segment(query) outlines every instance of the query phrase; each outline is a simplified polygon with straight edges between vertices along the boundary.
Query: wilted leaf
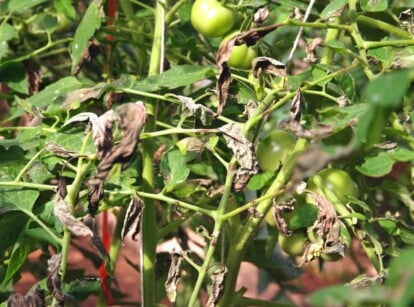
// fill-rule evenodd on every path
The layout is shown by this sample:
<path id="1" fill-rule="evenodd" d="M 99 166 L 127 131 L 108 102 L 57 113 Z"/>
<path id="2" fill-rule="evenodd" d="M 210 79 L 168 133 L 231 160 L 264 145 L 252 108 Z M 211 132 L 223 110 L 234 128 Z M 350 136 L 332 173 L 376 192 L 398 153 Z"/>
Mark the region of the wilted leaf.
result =
<path id="1" fill-rule="evenodd" d="M 228 95 L 228 91 L 231 80 L 231 74 L 230 69 L 227 64 L 232 52 L 234 46 L 245 44 L 248 46 L 253 46 L 262 37 L 279 27 L 278 23 L 271 25 L 259 28 L 254 28 L 242 33 L 235 35 L 225 42 L 221 44 L 216 54 L 216 64 L 218 68 L 216 91 L 218 98 L 219 104 L 216 113 L 219 116 L 222 112 L 226 103 Z"/>
<path id="2" fill-rule="evenodd" d="M 74 91 L 70 92 L 66 94 L 63 102 L 62 103 L 64 109 L 69 110 L 74 109 L 74 105 L 77 104 L 87 101 L 87 100 L 99 98 L 102 93 L 102 86 L 96 86 L 98 87 L 86 88 L 78 89 Z"/>
<path id="3" fill-rule="evenodd" d="M 282 77 L 286 76 L 286 65 L 275 59 L 268 57 L 255 57 L 257 58 L 253 59 L 252 65 L 254 76 L 257 78 L 264 73 L 271 74 L 278 77 Z"/>
<path id="4" fill-rule="evenodd" d="M 140 230 L 140 221 L 143 210 L 145 205 L 141 198 L 135 195 L 132 198 L 130 202 L 125 216 L 121 233 L 121 239 L 124 240 L 127 234 L 132 231 L 132 239 L 135 240 Z"/>
<path id="5" fill-rule="evenodd" d="M 93 236 L 92 231 L 84 224 L 76 219 L 72 214 L 70 208 L 64 201 L 60 196 L 57 196 L 55 202 L 54 210 L 54 214 L 64 226 L 66 226 L 73 235 L 78 236 Z"/>
<path id="6" fill-rule="evenodd" d="M 221 268 L 212 273 L 211 277 L 212 283 L 211 288 L 206 306 L 207 307 L 212 307 L 216 306 L 224 290 L 224 286 L 227 275 L 227 270 L 226 266 Z"/>
<path id="7" fill-rule="evenodd" d="M 262 25 L 263 22 L 267 19 L 269 15 L 269 11 L 268 8 L 264 7 L 261 7 L 255 12 L 254 16 L 253 21 L 256 25 L 257 27 Z"/>
<path id="8" fill-rule="evenodd" d="M 235 124 L 228 124 L 219 128 L 220 131 L 224 133 L 224 137 L 227 143 L 227 145 L 233 152 L 239 164 L 239 168 L 236 170 L 234 184 L 234 189 L 238 191 L 242 190 L 246 185 L 251 176 L 258 172 L 258 164 L 253 144 L 243 135 L 242 130 L 240 126 Z"/>
<path id="9" fill-rule="evenodd" d="M 64 306 L 64 295 L 61 289 L 61 283 L 60 268 L 61 264 L 62 256 L 61 254 L 55 254 L 47 261 L 48 265 L 47 272 L 48 270 L 47 282 L 47 286 L 49 290 L 57 301 L 58 302 L 58 306 Z"/>
<path id="10" fill-rule="evenodd" d="M 69 151 L 54 142 L 48 142 L 50 143 L 46 144 L 45 149 L 46 150 L 52 153 L 57 156 L 65 158 L 71 158 L 79 156 L 73 151 Z"/>
<path id="11" fill-rule="evenodd" d="M 372 285 L 379 284 L 383 284 L 386 278 L 387 277 L 385 272 L 381 272 L 380 274 L 370 277 L 364 274 L 359 276 L 355 278 L 347 284 L 353 288 L 360 288 L 371 287 Z"/>
<path id="12" fill-rule="evenodd" d="M 108 266 L 110 265 L 109 256 L 100 237 L 98 230 L 97 231 L 96 221 L 95 217 L 91 216 L 92 215 L 87 215 L 84 219 L 84 221 L 85 225 L 89 228 L 92 233 L 91 243 L 95 248 L 99 257 L 104 263 L 106 270 L 107 273 L 111 273 L 112 269 Z"/>
<path id="13" fill-rule="evenodd" d="M 23 295 L 19 293 L 12 293 L 9 297 L 7 302 L 7 306 L 10 307 L 44 307 L 46 306 L 45 299 L 45 295 L 44 290 L 40 289 L 42 288 L 37 287 L 33 293 L 28 293 L 25 295 Z"/>
<path id="14" fill-rule="evenodd" d="M 191 116 L 196 116 L 200 119 L 203 124 L 203 125 L 207 125 L 209 121 L 210 121 L 214 114 L 212 110 L 207 107 L 203 105 L 194 103 L 193 99 L 189 97 L 181 96 L 178 95 L 177 97 L 182 103 L 183 108 L 183 112 L 187 112 Z"/>
<path id="15" fill-rule="evenodd" d="M 292 121 L 300 123 L 301 120 L 301 116 L 305 106 L 305 99 L 303 94 L 301 90 L 299 89 L 298 89 L 296 94 L 292 100 L 290 108 L 290 113 L 291 121 Z"/>
<path id="16" fill-rule="evenodd" d="M 174 303 L 176 299 L 177 291 L 177 286 L 180 280 L 181 276 L 180 268 L 183 259 L 182 255 L 181 255 L 177 253 L 173 253 L 172 255 L 171 253 L 171 262 L 166 282 L 165 283 L 165 288 L 167 296 L 170 302 Z"/>
<path id="17" fill-rule="evenodd" d="M 327 19 L 333 17 L 342 15 L 341 14 L 343 9 L 347 3 L 347 1 L 345 0 L 333 0 L 325 6 L 325 7 L 321 13 L 320 16 L 322 19 Z"/>
<path id="18" fill-rule="evenodd" d="M 113 142 L 112 128 L 115 120 L 116 119 L 113 111 L 109 110 L 100 116 L 96 119 L 91 119 L 92 130 L 94 143 L 97 149 L 98 159 L 100 160 L 108 154 L 112 148 Z"/>
<path id="19" fill-rule="evenodd" d="M 176 145 L 180 150 L 183 155 L 186 155 L 188 151 L 189 152 L 193 152 L 197 154 L 200 154 L 203 150 L 205 145 L 203 141 L 197 138 L 193 137 L 188 137 L 183 139 L 182 139 L 176 143 Z"/>
<path id="20" fill-rule="evenodd" d="M 307 56 L 306 57 L 304 60 L 306 62 L 314 63 L 315 62 L 318 60 L 316 53 L 316 48 L 324 43 L 324 41 L 322 38 L 318 37 L 316 38 L 314 38 L 308 45 L 307 43 L 306 52 Z"/>
<path id="21" fill-rule="evenodd" d="M 123 136 L 120 142 L 111 148 L 111 150 L 107 154 L 103 156 L 99 163 L 97 173 L 89 181 L 89 192 L 88 196 L 89 204 L 89 211 L 92 215 L 96 213 L 99 202 L 103 195 L 103 183 L 115 163 L 122 163 L 123 170 L 124 169 L 129 166 L 132 157 L 135 152 L 139 139 L 139 135 L 145 123 L 147 115 L 145 105 L 140 101 L 133 103 L 127 103 L 122 105 L 117 109 L 117 113 L 119 121 L 119 127 L 123 134 Z M 105 119 L 105 126 L 113 118 L 108 112 L 110 120 Z"/>
<path id="22" fill-rule="evenodd" d="M 364 11 L 373 12 L 378 12 L 385 11 L 388 7 L 388 1 L 386 0 L 361 0 L 361 4 L 360 2 L 361 7 Z"/>

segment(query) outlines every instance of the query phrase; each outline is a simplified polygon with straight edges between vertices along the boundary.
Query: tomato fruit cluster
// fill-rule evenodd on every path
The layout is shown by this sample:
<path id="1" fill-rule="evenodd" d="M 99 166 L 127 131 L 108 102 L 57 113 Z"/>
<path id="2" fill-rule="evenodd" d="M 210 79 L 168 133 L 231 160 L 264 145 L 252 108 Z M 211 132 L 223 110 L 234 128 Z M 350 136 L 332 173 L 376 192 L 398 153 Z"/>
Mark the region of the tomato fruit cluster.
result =
<path id="1" fill-rule="evenodd" d="M 207 37 L 220 37 L 229 33 L 234 27 L 236 23 L 236 14 L 230 9 L 221 4 L 216 0 L 196 0 L 192 6 L 191 17 L 191 22 L 193 26 L 198 32 Z M 243 69 L 250 69 L 252 61 L 257 55 L 256 50 L 252 47 L 247 46 L 246 44 L 241 44 L 243 45 L 234 46 L 230 57 L 227 62 L 229 67 Z M 233 32 L 222 39 L 221 45 L 227 41 L 233 36 L 240 32 Z"/>

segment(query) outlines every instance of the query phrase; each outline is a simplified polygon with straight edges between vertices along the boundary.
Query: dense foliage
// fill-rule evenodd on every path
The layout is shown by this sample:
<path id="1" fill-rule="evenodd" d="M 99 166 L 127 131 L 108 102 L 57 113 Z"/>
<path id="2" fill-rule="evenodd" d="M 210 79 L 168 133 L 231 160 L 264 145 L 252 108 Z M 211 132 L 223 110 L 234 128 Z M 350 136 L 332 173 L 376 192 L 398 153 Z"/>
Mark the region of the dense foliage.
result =
<path id="1" fill-rule="evenodd" d="M 100 305 L 123 304 L 113 275 L 124 237 L 131 234 L 140 244 L 141 303 L 149 307 L 167 298 L 178 306 L 276 306 L 293 304 L 291 293 L 301 292 L 301 284 L 291 285 L 311 263 L 318 262 L 322 270 L 326 261 L 349 259 L 358 262 L 356 250 L 362 251 L 371 268 L 369 277 L 363 265 L 345 284 L 320 289 L 304 298 L 313 305 L 331 305 L 372 303 L 405 306 L 413 305 L 414 183 L 414 90 L 414 20 L 412 0 L 358 0 L 278 1 L 252 0 L 218 2 L 214 0 L 139 1 L 135 0 L 2 0 L 0 8 L 0 302 L 12 304 L 60 305 L 84 301 L 90 294 L 99 295 Z M 67 269 L 69 247 L 74 237 L 88 237 L 97 254 L 90 255 L 101 268 L 99 280 L 76 276 Z M 242 262 L 249 262 L 259 268 L 260 288 L 268 282 L 276 282 L 282 287 L 271 302 L 245 296 L 245 289 L 235 288 Z M 34 272 L 38 281 L 26 295 L 12 292 L 24 269 Z M 110 211 L 118 221 L 110 239 L 106 228 L 97 229 L 95 219 Z M 156 245 L 174 239 L 180 244 L 170 255 L 156 254 Z M 38 263 L 27 262 L 27 256 L 36 249 L 42 252 Z"/>

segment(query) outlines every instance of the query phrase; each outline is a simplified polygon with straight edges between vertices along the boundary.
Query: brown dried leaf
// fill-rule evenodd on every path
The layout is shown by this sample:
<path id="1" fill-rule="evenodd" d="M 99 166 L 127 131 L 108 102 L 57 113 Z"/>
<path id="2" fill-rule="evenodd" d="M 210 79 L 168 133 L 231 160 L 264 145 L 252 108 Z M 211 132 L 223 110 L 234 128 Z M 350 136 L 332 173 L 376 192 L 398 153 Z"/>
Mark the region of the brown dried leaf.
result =
<path id="1" fill-rule="evenodd" d="M 253 21 L 256 26 L 261 26 L 264 21 L 266 20 L 269 15 L 269 10 L 265 7 L 261 7 L 263 8 L 260 8 L 255 12 L 253 18 L 254 16 Z"/>
<path id="2" fill-rule="evenodd" d="M 93 216 L 97 211 L 99 202 L 103 196 L 103 183 L 115 163 L 122 163 L 123 170 L 124 169 L 129 166 L 132 157 L 136 150 L 139 139 L 139 135 L 145 123 L 147 115 L 145 105 L 140 101 L 133 103 L 127 103 L 120 106 L 117 110 L 119 121 L 119 127 L 123 134 L 121 142 L 111 148 L 110 152 L 103 156 L 98 166 L 97 174 L 92 177 L 89 181 L 89 193 L 88 197 L 89 203 L 89 211 Z"/>
<path id="3" fill-rule="evenodd" d="M 63 199 L 67 196 L 67 191 L 66 182 L 64 178 L 65 177 L 59 176 L 58 180 L 57 191 L 56 191 L 60 198 Z"/>
<path id="4" fill-rule="evenodd" d="M 62 258 L 62 254 L 55 254 L 47 261 L 48 265 L 47 272 L 48 270 L 47 282 L 47 286 L 49 290 L 57 301 L 58 302 L 58 306 L 64 306 L 64 295 L 61 289 L 61 284 L 60 267 Z"/>
<path id="5" fill-rule="evenodd" d="M 40 289 L 42 288 L 37 287 L 34 293 L 29 293 L 25 295 L 23 295 L 19 293 L 12 293 L 9 297 L 7 302 L 7 306 L 10 307 L 46 307 L 45 296 L 44 290 Z"/>
<path id="6" fill-rule="evenodd" d="M 291 103 L 290 110 L 291 121 L 298 122 L 300 126 L 300 124 L 302 112 L 304 108 L 305 104 L 305 99 L 303 94 L 301 90 L 299 89 L 298 89 L 296 94 Z"/>
<path id="7" fill-rule="evenodd" d="M 274 197 L 273 202 L 272 211 L 273 213 L 273 217 L 276 223 L 278 230 L 286 236 L 288 236 L 292 235 L 293 231 L 289 229 L 288 225 L 286 221 L 283 217 L 281 213 L 284 212 L 290 212 L 294 210 L 295 199 L 293 198 L 290 200 L 286 202 L 278 203 Z"/>
<path id="8" fill-rule="evenodd" d="M 72 91 L 65 95 L 64 101 L 62 103 L 62 107 L 66 110 L 70 110 L 74 108 L 74 103 L 78 104 L 89 100 L 99 98 L 101 94 L 102 86 L 97 86 L 99 87 L 85 88 L 84 88 Z"/>
<path id="9" fill-rule="evenodd" d="M 45 147 L 45 150 L 52 153 L 57 156 L 65 158 L 72 158 L 80 156 L 79 155 L 75 153 L 77 152 L 67 150 L 61 146 L 53 142 L 49 142 Z"/>
<path id="10" fill-rule="evenodd" d="M 97 150 L 99 160 L 100 160 L 109 153 L 112 148 L 113 144 L 113 139 L 112 130 L 113 124 L 116 119 L 113 111 L 109 110 L 100 116 L 96 119 L 91 120 L 93 139 L 95 145 Z"/>
<path id="11" fill-rule="evenodd" d="M 177 97 L 180 101 L 182 103 L 183 109 L 182 108 L 183 113 L 186 112 L 191 116 L 196 116 L 200 119 L 203 124 L 203 125 L 207 125 L 211 119 L 214 115 L 214 111 L 203 105 L 195 103 L 192 98 L 183 96 L 177 95 Z"/>
<path id="12" fill-rule="evenodd" d="M 335 126 L 333 125 L 324 125 L 318 124 L 317 128 L 308 130 L 303 127 L 300 122 L 296 121 L 289 121 L 283 125 L 283 128 L 286 128 L 290 130 L 298 137 L 304 138 L 312 140 L 318 140 L 323 139 L 333 134 L 334 132 Z"/>
<path id="13" fill-rule="evenodd" d="M 306 50 L 307 57 L 303 60 L 306 62 L 314 63 L 315 62 L 318 60 L 316 53 L 316 48 L 324 43 L 324 41 L 322 38 L 319 37 L 315 38 L 307 45 Z"/>
<path id="14" fill-rule="evenodd" d="M 414 13 L 413 9 L 410 8 L 401 12 L 399 15 L 400 27 L 408 31 L 409 33 L 414 34 Z"/>
<path id="15" fill-rule="evenodd" d="M 165 288 L 167 296 L 170 302 L 174 303 L 176 299 L 177 291 L 177 286 L 180 280 L 181 276 L 180 269 L 183 258 L 182 254 L 177 253 L 173 253 L 172 255 L 171 253 L 171 262 L 166 282 L 165 283 Z"/>
<path id="16" fill-rule="evenodd" d="M 222 268 L 213 272 L 211 276 L 212 284 L 211 289 L 206 306 L 207 307 L 212 307 L 216 306 L 224 290 L 224 286 L 227 275 L 227 268 L 223 266 Z"/>
<path id="17" fill-rule="evenodd" d="M 59 195 L 56 197 L 54 209 L 54 214 L 64 226 L 66 226 L 73 235 L 78 236 L 93 236 L 92 231 L 84 224 L 76 219 L 72 214 L 70 208 Z"/>
<path id="18" fill-rule="evenodd" d="M 257 78 L 264 73 L 265 73 L 271 74 L 278 77 L 282 77 L 286 76 L 286 65 L 275 59 L 268 57 L 258 57 L 253 60 L 252 64 L 254 76 Z"/>
<path id="19" fill-rule="evenodd" d="M 224 137 L 227 143 L 227 145 L 233 152 L 239 164 L 239 168 L 236 170 L 234 184 L 234 189 L 238 191 L 244 188 L 251 176 L 258 172 L 258 164 L 253 144 L 248 140 L 246 138 L 243 134 L 241 127 L 238 125 L 231 123 L 232 124 L 227 124 L 219 128 L 220 131 L 224 133 Z"/>
<path id="20" fill-rule="evenodd" d="M 136 237 L 140 230 L 140 221 L 143 210 L 145 205 L 141 198 L 135 195 L 132 198 L 129 204 L 124 220 L 123 227 L 121 233 L 121 239 L 124 240 L 127 234 L 132 230 L 132 238 L 135 242 L 137 240 Z"/>
<path id="21" fill-rule="evenodd" d="M 226 103 L 228 95 L 228 91 L 231 80 L 230 78 L 231 76 L 230 68 L 228 67 L 227 62 L 233 50 L 234 46 L 245 44 L 248 46 L 254 46 L 258 40 L 277 28 L 280 25 L 276 24 L 271 25 L 259 28 L 254 28 L 242 33 L 235 35 L 228 40 L 220 46 L 216 54 L 216 63 L 218 70 L 216 88 L 216 92 L 218 96 L 218 107 L 216 113 L 219 116 L 222 112 Z"/>
<path id="22" fill-rule="evenodd" d="M 362 275 L 357 277 L 348 283 L 346 284 L 353 288 L 363 288 L 370 287 L 376 284 L 378 284 L 382 285 L 386 279 L 387 275 L 385 272 L 382 272 L 377 275 L 370 277 L 364 274 Z"/>

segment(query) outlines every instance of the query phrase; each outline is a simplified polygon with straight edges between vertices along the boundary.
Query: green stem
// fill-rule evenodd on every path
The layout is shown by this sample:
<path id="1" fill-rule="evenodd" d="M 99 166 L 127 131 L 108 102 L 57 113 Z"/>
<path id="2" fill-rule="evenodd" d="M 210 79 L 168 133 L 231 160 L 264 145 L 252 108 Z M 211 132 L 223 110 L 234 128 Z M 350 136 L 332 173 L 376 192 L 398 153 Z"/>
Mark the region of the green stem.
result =
<path id="1" fill-rule="evenodd" d="M 320 62 L 322 64 L 331 64 L 335 53 L 331 48 L 324 48 L 322 56 Z M 330 41 L 335 40 L 338 38 L 340 32 L 339 29 L 335 28 L 329 28 L 326 33 L 324 41 L 326 43 Z M 330 23 L 335 24 L 339 24 L 340 22 L 339 17 L 333 17 L 333 21 Z"/>
<path id="2" fill-rule="evenodd" d="M 227 258 L 227 265 L 228 273 L 225 285 L 226 290 L 219 302 L 219 306 L 230 306 L 234 305 L 234 298 L 233 296 L 236 284 L 238 274 L 244 251 L 248 243 L 252 238 L 258 227 L 262 219 L 258 218 L 250 217 L 243 227 L 233 234 L 235 245 L 230 249 Z M 296 156 L 301 152 L 305 150 L 308 145 L 308 141 L 299 138 L 290 158 L 283 166 L 269 188 L 265 193 L 266 199 L 259 203 L 256 207 L 257 211 L 265 215 L 271 207 L 272 203 L 271 199 L 288 183 L 294 168 L 296 161 Z"/>
<path id="3" fill-rule="evenodd" d="M 159 131 L 142 133 L 140 137 L 142 139 L 148 139 L 166 135 L 177 134 L 185 134 L 192 135 L 195 133 L 216 133 L 221 132 L 217 129 L 193 129 L 175 128 L 171 128 L 173 129 L 168 129 Z"/>
<path id="4" fill-rule="evenodd" d="M 413 46 L 414 44 L 414 39 L 408 39 L 404 40 L 399 40 L 379 41 L 365 41 L 364 44 L 364 48 L 367 49 L 383 47 L 389 46 L 392 47 L 398 47 Z"/>
<path id="5" fill-rule="evenodd" d="M 39 150 L 30 160 L 25 166 L 19 173 L 16 177 L 14 181 L 15 182 L 19 182 L 24 175 L 30 168 L 39 156 L 43 153 L 44 149 L 40 150 Z"/>
<path id="6" fill-rule="evenodd" d="M 63 243 L 62 239 L 59 237 L 49 229 L 49 227 L 42 222 L 33 212 L 24 210 L 22 211 L 27 215 L 43 228 L 59 245 L 62 245 Z"/>
<path id="7" fill-rule="evenodd" d="M 355 19 L 359 22 L 371 27 L 382 30 L 391 34 L 393 34 L 399 37 L 404 39 L 411 40 L 413 39 L 411 35 L 406 31 L 401 29 L 401 28 L 393 26 L 388 23 L 384 22 L 380 20 L 369 17 L 362 15 L 360 15 Z"/>
<path id="8" fill-rule="evenodd" d="M 19 187 L 32 189 L 41 190 L 47 190 L 52 191 L 56 190 L 56 186 L 52 185 L 43 184 L 39 184 L 27 182 L 0 182 L 0 186 L 13 187 Z"/>

